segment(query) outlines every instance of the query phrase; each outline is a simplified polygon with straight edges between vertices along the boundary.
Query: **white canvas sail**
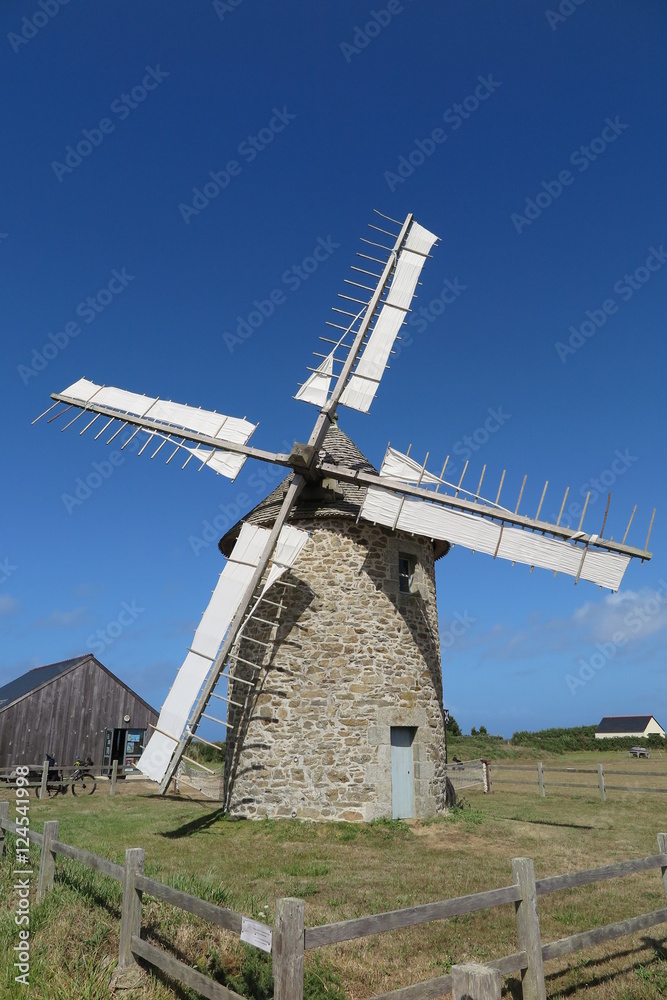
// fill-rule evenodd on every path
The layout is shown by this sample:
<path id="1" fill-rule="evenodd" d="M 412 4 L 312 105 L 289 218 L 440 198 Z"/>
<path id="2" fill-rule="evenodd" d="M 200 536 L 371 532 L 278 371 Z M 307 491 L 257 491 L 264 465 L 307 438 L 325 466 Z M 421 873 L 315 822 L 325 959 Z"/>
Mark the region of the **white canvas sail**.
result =
<path id="1" fill-rule="evenodd" d="M 85 410 L 94 410 L 97 406 L 112 410 L 119 420 L 129 417 L 148 418 L 159 423 L 167 434 L 179 435 L 179 431 L 192 431 L 234 444 L 246 444 L 257 425 L 246 420 L 166 400 L 142 395 L 114 387 L 98 385 L 84 378 L 65 389 L 60 395 L 63 400 Z M 243 466 L 246 456 L 226 451 L 216 449 L 212 466 L 218 472 L 233 479 Z M 147 428 L 146 433 L 158 433 Z"/>
<path id="2" fill-rule="evenodd" d="M 630 559 L 628 555 L 577 545 L 564 539 L 552 538 L 531 530 L 498 523 L 463 511 L 459 511 L 373 486 L 368 489 L 360 514 L 364 519 L 416 535 L 450 542 L 478 552 L 483 552 L 503 559 L 552 570 L 590 581 L 614 591 L 618 589 Z"/>
<path id="3" fill-rule="evenodd" d="M 223 640 L 255 571 L 270 534 L 269 529 L 245 523 L 195 633 L 191 649 L 187 654 L 161 710 L 156 730 L 150 738 L 137 765 L 139 770 L 154 781 L 161 781 L 183 733 L 200 690 L 210 673 Z M 309 537 L 307 532 L 287 525 L 281 530 L 263 593 L 288 569 L 293 565 Z"/>

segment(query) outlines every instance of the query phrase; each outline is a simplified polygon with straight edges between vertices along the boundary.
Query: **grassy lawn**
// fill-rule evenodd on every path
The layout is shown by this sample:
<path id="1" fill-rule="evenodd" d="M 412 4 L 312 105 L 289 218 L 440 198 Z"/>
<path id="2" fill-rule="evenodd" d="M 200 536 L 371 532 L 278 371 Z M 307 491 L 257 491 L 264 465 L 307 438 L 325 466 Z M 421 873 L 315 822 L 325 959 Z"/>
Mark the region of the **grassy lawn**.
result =
<path id="1" fill-rule="evenodd" d="M 365 825 L 229 821 L 215 804 L 182 786 L 183 795 L 161 799 L 148 784 L 127 782 L 113 799 L 102 786 L 89 800 L 61 797 L 43 802 L 31 799 L 30 821 L 39 832 L 45 819 L 60 820 L 60 839 L 121 863 L 125 847 L 144 847 L 147 874 L 242 913 L 272 923 L 276 898 L 293 895 L 305 899 L 307 926 L 437 900 L 511 883 L 511 857 L 533 857 L 538 878 L 657 852 L 656 833 L 667 830 L 667 796 L 617 793 L 601 804 L 595 786 L 576 795 L 557 788 L 541 799 L 533 775 L 525 789 L 500 787 L 491 795 L 469 792 L 464 810 L 428 823 L 379 822 Z M 112 997 L 107 985 L 117 952 L 121 886 L 98 874 L 58 858 L 55 892 L 31 910 L 31 984 L 27 990 L 13 982 L 12 949 L 17 940 L 12 893 L 13 837 L 7 835 L 9 853 L 0 866 L 0 996 L 54 999 Z M 336 945 L 307 955 L 309 1000 L 359 1000 L 445 973 L 453 962 L 491 959 L 517 950 L 513 906 Z M 593 1000 L 652 1000 L 667 997 L 667 925 L 547 964 L 547 996 Z M 143 925 L 147 939 L 255 1000 L 271 996 L 268 965 L 263 956 L 198 919 L 145 896 Z M 540 898 L 543 942 L 666 906 L 660 872 L 650 872 Z M 194 997 L 164 979 L 145 977 L 143 986 L 123 994 L 130 1000 Z M 598 753 L 558 756 L 556 766 L 610 764 Z M 518 981 L 506 978 L 504 995 L 520 998 Z M 648 762 L 651 770 L 667 770 L 666 762 L 652 759 Z"/>

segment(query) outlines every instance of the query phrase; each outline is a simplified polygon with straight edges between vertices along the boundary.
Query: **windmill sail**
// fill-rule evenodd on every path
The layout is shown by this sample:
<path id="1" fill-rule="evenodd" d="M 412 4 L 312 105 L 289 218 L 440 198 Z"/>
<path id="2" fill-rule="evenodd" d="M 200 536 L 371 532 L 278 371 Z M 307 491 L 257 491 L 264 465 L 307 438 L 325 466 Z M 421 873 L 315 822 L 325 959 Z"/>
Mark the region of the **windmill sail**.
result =
<path id="1" fill-rule="evenodd" d="M 358 255 L 385 266 L 382 274 L 359 268 L 352 269 L 379 279 L 374 287 L 354 281 L 348 281 L 352 285 L 373 294 L 365 301 L 352 296 L 342 295 L 343 299 L 364 307 L 355 314 L 348 310 L 336 309 L 337 313 L 354 317 L 346 329 L 335 322 L 328 324 L 344 331 L 343 336 L 323 362 L 300 388 L 295 398 L 323 406 L 330 395 L 335 362 L 344 363 L 344 359 L 335 354 L 340 347 L 349 349 L 353 346 L 344 342 L 347 334 L 354 336 L 363 329 L 365 341 L 362 351 L 356 358 L 356 366 L 347 379 L 340 396 L 340 404 L 364 412 L 368 412 L 387 364 L 391 351 L 409 310 L 424 263 L 438 238 L 408 216 L 392 248 L 373 243 L 390 254 L 387 262 L 364 254 Z M 383 230 L 379 230 L 387 235 L 395 235 Z"/>
<path id="2" fill-rule="evenodd" d="M 631 556 L 595 548 L 596 536 L 590 536 L 587 544 L 583 546 L 563 539 L 549 538 L 540 533 L 485 519 L 462 510 L 452 510 L 424 500 L 404 496 L 392 490 L 370 486 L 363 504 L 360 517 L 398 530 L 445 541 L 508 560 L 552 570 L 587 580 L 612 590 L 617 590 Z"/>
<path id="3" fill-rule="evenodd" d="M 82 378 L 57 395 L 58 401 L 80 409 L 84 412 L 102 413 L 113 419 L 137 425 L 151 435 L 166 436 L 172 435 L 186 439 L 191 432 L 231 445 L 245 445 L 254 431 L 257 425 L 246 420 L 166 400 L 150 397 L 109 386 L 103 386 Z M 196 451 L 196 455 L 217 471 L 233 480 L 245 462 L 245 455 L 229 451 L 222 447 L 209 453 Z"/>
<path id="4" fill-rule="evenodd" d="M 334 358 L 334 352 L 331 352 L 317 369 L 300 388 L 296 394 L 295 398 L 312 403 L 320 408 L 326 403 L 333 374 Z"/>
<path id="5" fill-rule="evenodd" d="M 245 590 L 257 566 L 269 535 L 270 530 L 245 523 L 242 528 L 239 537 L 215 589 L 195 634 L 192 646 L 162 707 L 155 732 L 151 737 L 137 765 L 138 769 L 154 781 L 161 781 L 185 730 L 200 689 L 213 670 L 219 649 L 231 622 L 238 609 Z M 308 533 L 286 525 L 281 531 L 262 594 L 292 566 L 308 539 Z"/>
<path id="6" fill-rule="evenodd" d="M 388 447 L 380 471 L 380 475 L 388 478 L 401 480 L 409 483 L 434 484 L 442 482 L 438 477 L 428 472 L 415 460 L 393 448 Z"/>
<path id="7" fill-rule="evenodd" d="M 368 412 L 385 368 L 398 333 L 406 317 L 427 255 L 438 238 L 413 221 L 410 228 L 403 248 L 398 254 L 395 268 L 388 291 L 373 330 L 355 369 L 348 382 L 341 397 L 341 404 L 363 412 Z"/>
<path id="8" fill-rule="evenodd" d="M 307 482 L 311 484 L 330 478 L 366 489 L 359 517 L 400 531 L 457 544 L 501 558 L 551 569 L 617 590 L 630 558 L 651 559 L 649 552 L 597 537 L 537 520 L 526 518 L 499 506 L 485 499 L 474 493 L 455 487 L 393 448 L 388 451 L 380 473 L 329 462 L 323 445 L 339 404 L 368 413 L 400 329 L 410 309 L 423 266 L 438 238 L 407 215 L 402 223 L 391 219 L 399 233 L 371 227 L 393 240 L 391 246 L 365 239 L 370 248 L 355 271 L 332 326 L 343 333 L 336 340 L 321 338 L 332 346 L 296 395 L 321 408 L 306 445 L 296 444 L 289 455 L 252 448 L 247 443 L 257 425 L 248 421 L 80 379 L 53 399 L 65 406 L 49 422 L 74 409 L 76 413 L 63 430 L 86 414 L 92 415 L 80 433 L 102 420 L 96 439 L 114 422 L 119 425 L 107 443 L 129 426 L 147 437 L 139 455 L 154 437 L 159 443 L 151 459 L 168 443 L 173 447 L 167 463 L 181 450 L 187 451 L 186 465 L 193 459 L 233 479 L 249 457 L 293 469 L 272 528 L 244 525 L 194 637 L 194 641 L 163 706 L 158 725 L 138 765 L 165 792 L 200 720 L 212 696 L 239 705 L 213 691 L 221 676 L 230 684 L 253 686 L 255 682 L 222 670 L 236 662 L 249 663 L 235 652 L 238 637 L 252 638 L 244 629 L 253 616 L 266 591 L 295 563 L 308 535 L 286 523 Z M 438 492 L 440 485 L 453 486 L 453 495 Z M 228 721 L 213 719 L 228 728 Z"/>

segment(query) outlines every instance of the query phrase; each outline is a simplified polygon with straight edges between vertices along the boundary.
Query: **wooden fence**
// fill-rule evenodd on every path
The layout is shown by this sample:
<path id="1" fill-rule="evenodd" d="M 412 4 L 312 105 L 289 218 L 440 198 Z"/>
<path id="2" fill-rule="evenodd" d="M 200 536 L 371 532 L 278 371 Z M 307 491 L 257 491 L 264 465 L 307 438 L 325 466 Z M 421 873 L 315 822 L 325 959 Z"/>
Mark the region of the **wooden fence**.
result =
<path id="1" fill-rule="evenodd" d="M 37 794 L 43 798 L 47 796 L 47 784 L 51 786 L 68 782 L 77 770 L 88 773 L 93 773 L 96 780 L 100 778 L 109 780 L 109 794 L 115 795 L 118 777 L 118 761 L 114 760 L 111 766 L 99 766 L 72 765 L 66 766 L 50 765 L 46 759 L 42 763 L 36 764 L 20 765 L 28 768 L 29 772 L 33 777 L 26 780 L 25 786 L 35 788 Z M 16 767 L 0 768 L 0 789 L 2 784 L 9 785 L 13 783 L 16 772 Z M 56 771 L 62 775 L 62 782 L 59 780 L 49 781 L 48 776 L 50 770 Z M 138 777 L 143 778 L 143 776 L 137 772 Z"/>
<path id="2" fill-rule="evenodd" d="M 541 760 L 534 765 L 489 764 L 490 791 L 498 784 L 526 786 L 533 783 L 530 776 L 537 779 L 537 786 L 540 796 L 545 797 L 547 788 L 576 789 L 597 790 L 602 801 L 606 801 L 608 791 L 614 791 L 657 794 L 667 793 L 667 771 L 647 771 L 637 768 L 630 770 L 606 769 L 601 762 L 595 768 L 585 767 L 557 767 L 549 765 L 545 766 Z M 664 785 L 629 785 L 607 784 L 607 777 L 622 777 L 629 779 L 661 778 Z M 568 781 L 545 779 L 545 774 L 572 775 L 596 775 L 596 784 L 583 780 Z M 523 775 L 518 778 L 504 777 L 511 772 L 519 772 Z"/>
<path id="3" fill-rule="evenodd" d="M 58 841 L 58 820 L 45 821 L 42 835 L 30 829 L 27 837 L 42 848 L 36 900 L 42 899 L 53 887 L 56 858 L 60 854 L 122 883 L 122 902 L 118 970 L 119 980 L 135 971 L 138 957 L 212 1000 L 244 1000 L 237 994 L 141 938 L 143 892 L 236 933 L 243 941 L 272 954 L 275 1000 L 303 1000 L 304 951 L 509 904 L 515 907 L 519 951 L 483 965 L 456 965 L 449 974 L 377 996 L 374 1000 L 428 1000 L 452 994 L 455 1000 L 501 1000 L 501 976 L 521 973 L 523 1000 L 546 1000 L 544 962 L 667 922 L 667 907 L 550 942 L 542 945 L 538 907 L 538 896 L 655 869 L 661 870 L 664 891 L 667 899 L 667 833 L 658 834 L 658 854 L 567 874 L 536 879 L 532 858 L 512 859 L 513 884 L 507 886 L 456 898 L 314 927 L 305 927 L 305 902 L 294 898 L 278 899 L 273 928 L 144 876 L 144 849 L 127 849 L 123 866 Z M 8 820 L 9 802 L 0 802 L 0 856 L 5 853 L 4 830 L 22 837 L 22 827 Z"/>
<path id="4" fill-rule="evenodd" d="M 461 761 L 457 760 L 445 765 L 445 773 L 457 793 L 466 789 L 479 788 L 485 792 L 489 792 L 489 761 L 482 759 L 473 759 L 475 760 Z"/>

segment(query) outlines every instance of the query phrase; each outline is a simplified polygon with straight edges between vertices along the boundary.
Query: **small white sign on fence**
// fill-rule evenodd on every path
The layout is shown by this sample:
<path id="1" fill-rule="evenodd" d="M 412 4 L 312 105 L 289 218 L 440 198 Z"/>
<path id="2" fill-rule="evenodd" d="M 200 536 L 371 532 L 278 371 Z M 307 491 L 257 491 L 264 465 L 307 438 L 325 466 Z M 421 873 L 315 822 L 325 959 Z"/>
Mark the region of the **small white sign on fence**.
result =
<path id="1" fill-rule="evenodd" d="M 266 952 L 271 953 L 272 949 L 272 931 L 270 927 L 260 922 L 242 917 L 241 941 L 248 943 Z"/>

